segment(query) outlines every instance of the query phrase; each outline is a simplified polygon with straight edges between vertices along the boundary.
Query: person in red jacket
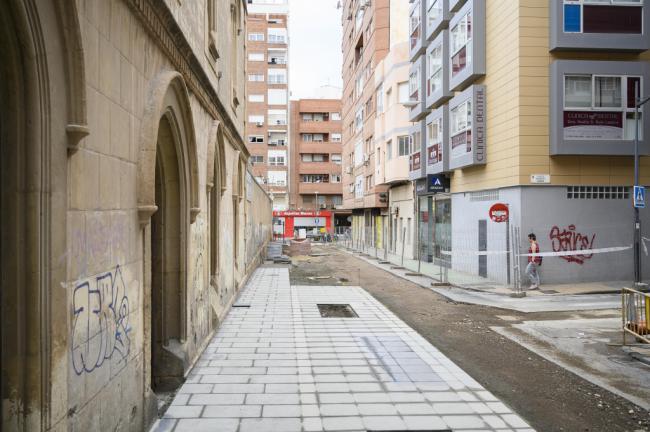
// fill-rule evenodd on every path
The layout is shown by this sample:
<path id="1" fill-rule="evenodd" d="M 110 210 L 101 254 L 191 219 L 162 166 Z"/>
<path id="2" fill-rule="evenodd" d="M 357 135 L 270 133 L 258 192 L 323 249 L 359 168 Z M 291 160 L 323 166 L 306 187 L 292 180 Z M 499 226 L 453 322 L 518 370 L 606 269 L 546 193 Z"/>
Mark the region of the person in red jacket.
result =
<path id="1" fill-rule="evenodd" d="M 528 235 L 528 238 L 530 245 L 528 252 L 528 264 L 526 268 L 526 274 L 530 280 L 531 284 L 529 289 L 534 290 L 539 289 L 540 281 L 539 271 L 539 267 L 542 263 L 542 257 L 537 255 L 540 252 L 539 245 L 536 240 L 536 236 L 533 232 Z"/>

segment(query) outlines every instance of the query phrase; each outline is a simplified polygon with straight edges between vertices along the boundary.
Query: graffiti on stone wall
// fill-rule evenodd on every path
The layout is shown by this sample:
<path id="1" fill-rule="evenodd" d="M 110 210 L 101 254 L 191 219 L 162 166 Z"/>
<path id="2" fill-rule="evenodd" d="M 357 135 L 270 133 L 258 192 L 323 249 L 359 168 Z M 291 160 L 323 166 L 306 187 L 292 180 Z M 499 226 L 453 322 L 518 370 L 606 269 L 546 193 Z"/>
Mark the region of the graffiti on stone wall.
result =
<path id="1" fill-rule="evenodd" d="M 90 373 L 104 365 L 107 360 L 111 363 L 111 371 L 121 370 L 125 365 L 130 351 L 131 342 L 130 335 L 132 329 L 129 324 L 129 300 L 121 269 L 119 265 L 113 271 L 105 273 L 76 282 L 73 295 L 72 342 L 72 364 L 76 374 Z"/>
<path id="2" fill-rule="evenodd" d="M 577 231 L 575 225 L 571 224 L 566 229 L 561 229 L 555 225 L 551 230 L 549 236 L 552 246 L 553 252 L 565 252 L 585 250 L 589 250 L 593 249 L 596 234 L 584 234 Z M 575 263 L 581 265 L 593 257 L 593 253 L 560 256 L 560 258 L 570 263 Z"/>

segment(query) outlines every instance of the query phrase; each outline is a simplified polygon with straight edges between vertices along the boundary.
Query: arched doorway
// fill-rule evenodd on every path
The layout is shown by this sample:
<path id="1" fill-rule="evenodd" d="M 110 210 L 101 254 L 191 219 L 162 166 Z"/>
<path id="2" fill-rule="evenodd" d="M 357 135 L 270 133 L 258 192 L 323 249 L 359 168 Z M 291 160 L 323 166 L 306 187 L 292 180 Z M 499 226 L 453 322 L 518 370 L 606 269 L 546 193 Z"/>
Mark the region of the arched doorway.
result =
<path id="1" fill-rule="evenodd" d="M 175 389 L 183 382 L 183 377 L 191 361 L 186 341 L 188 320 L 188 251 L 190 226 L 199 214 L 198 163 L 194 129 L 188 91 L 180 73 L 166 70 L 151 80 L 151 86 L 141 129 L 137 184 L 138 213 L 143 232 L 143 245 L 145 284 L 144 300 L 146 309 L 151 314 L 145 320 L 145 355 L 150 359 L 145 365 L 145 375 L 152 390 L 157 393 L 167 392 Z M 155 403 L 155 396 L 147 393 L 147 397 Z"/>
<path id="2" fill-rule="evenodd" d="M 183 337 L 183 279 L 185 273 L 184 258 L 184 240 L 186 219 L 182 211 L 186 206 L 186 197 L 181 192 L 184 186 L 180 173 L 177 147 L 171 116 L 166 115 L 160 121 L 156 153 L 155 180 L 155 203 L 158 209 L 153 215 L 151 221 L 151 243 L 152 311 L 151 315 L 152 343 L 151 367 L 152 373 L 152 388 L 157 392 L 171 391 L 179 386 L 183 381 L 184 365 L 181 345 Z"/>

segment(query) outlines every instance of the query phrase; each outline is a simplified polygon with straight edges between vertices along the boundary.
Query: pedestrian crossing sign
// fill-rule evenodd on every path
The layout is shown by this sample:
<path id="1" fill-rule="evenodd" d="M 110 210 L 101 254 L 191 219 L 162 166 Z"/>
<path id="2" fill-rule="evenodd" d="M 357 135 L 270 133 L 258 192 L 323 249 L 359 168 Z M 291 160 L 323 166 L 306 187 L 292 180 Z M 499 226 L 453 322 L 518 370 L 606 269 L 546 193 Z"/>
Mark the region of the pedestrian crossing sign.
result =
<path id="1" fill-rule="evenodd" d="M 645 187 L 643 186 L 634 186 L 634 207 L 637 208 L 645 208 Z"/>

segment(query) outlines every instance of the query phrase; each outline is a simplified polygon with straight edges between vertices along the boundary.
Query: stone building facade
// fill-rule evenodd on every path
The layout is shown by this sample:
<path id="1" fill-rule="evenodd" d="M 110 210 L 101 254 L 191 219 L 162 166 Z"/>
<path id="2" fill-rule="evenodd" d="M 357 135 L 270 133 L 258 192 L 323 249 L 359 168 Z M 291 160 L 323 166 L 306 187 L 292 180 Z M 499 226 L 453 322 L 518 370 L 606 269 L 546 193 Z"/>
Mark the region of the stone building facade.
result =
<path id="1" fill-rule="evenodd" d="M 271 201 L 250 174 L 245 143 L 245 68 L 246 2 L 239 0 L 100 0 L 10 0 L 0 3 L 0 113 L 1 183 L 0 199 L 1 277 L 0 293 L 1 431 L 38 431 L 145 430 L 156 416 L 157 395 L 178 386 L 227 312 L 239 288 L 260 261 L 271 230 Z"/>

